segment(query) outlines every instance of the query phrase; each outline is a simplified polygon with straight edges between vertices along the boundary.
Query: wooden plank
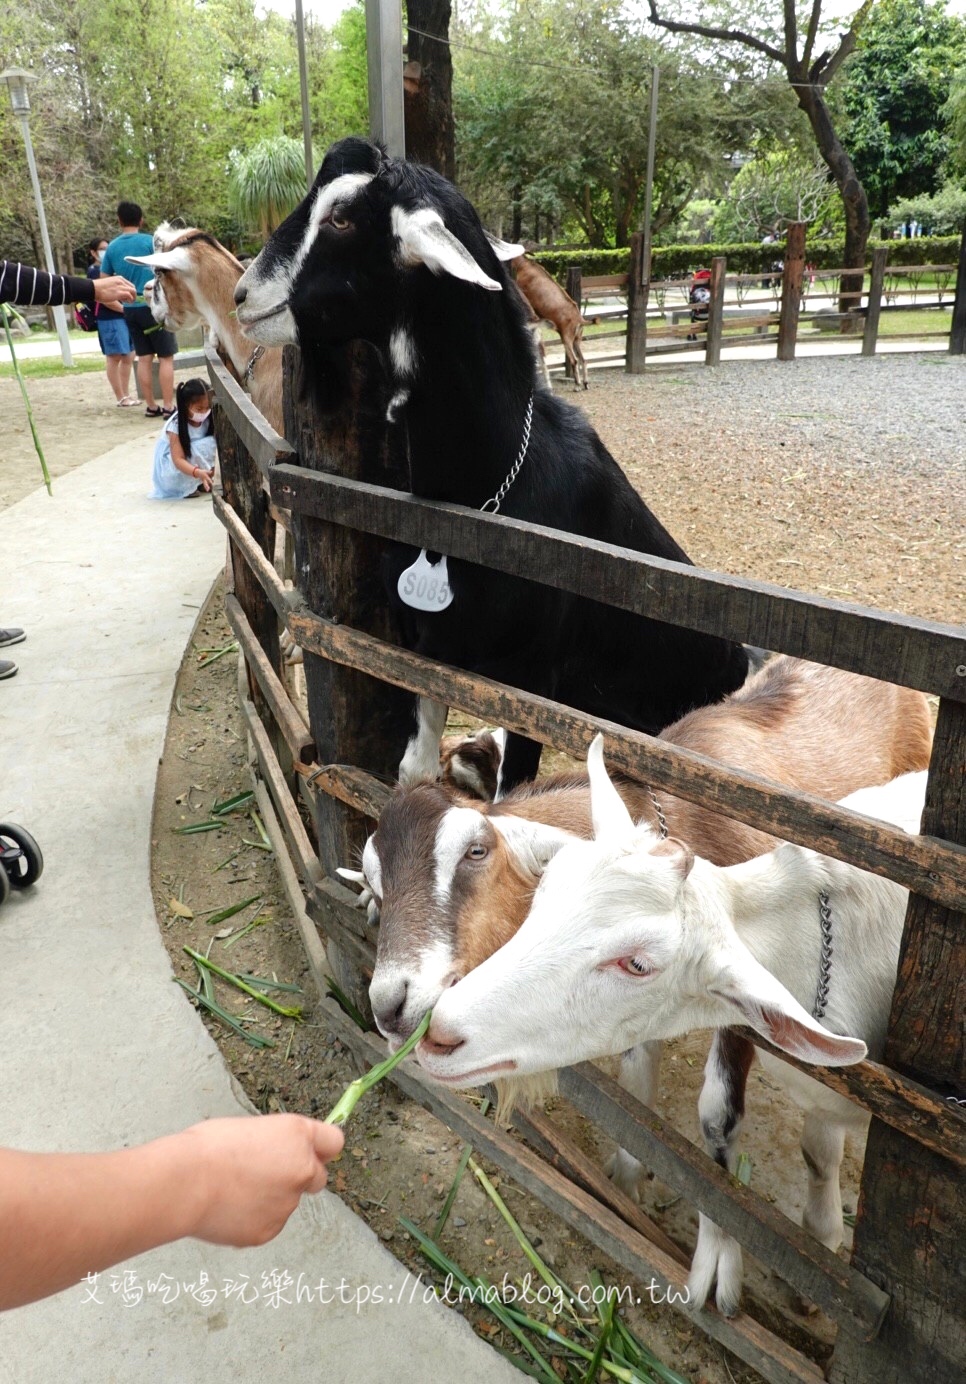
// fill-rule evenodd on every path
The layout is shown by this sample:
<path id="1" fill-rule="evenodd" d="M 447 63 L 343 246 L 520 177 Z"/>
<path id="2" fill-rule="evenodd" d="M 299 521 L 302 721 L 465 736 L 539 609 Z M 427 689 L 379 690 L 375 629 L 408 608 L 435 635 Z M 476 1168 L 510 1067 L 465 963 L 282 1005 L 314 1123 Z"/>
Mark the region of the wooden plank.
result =
<path id="1" fill-rule="evenodd" d="M 966 1183 L 959 1166 L 916 1144 L 895 1130 L 875 1120 L 869 1133 L 854 1240 L 853 1261 L 892 1293 L 894 1305 L 880 1340 L 871 1351 L 858 1351 L 847 1337 L 840 1341 L 833 1358 L 832 1378 L 836 1384 L 894 1384 L 913 1379 L 929 1380 L 929 1384 L 960 1384 L 966 1376 L 966 1255 Z M 885 1053 L 887 1062 L 942 1092 L 963 1096 L 966 1086 L 966 910 L 956 912 L 913 896 L 909 905 Z M 966 844 L 966 707 L 941 701 L 923 821 L 925 830 Z"/>
<path id="2" fill-rule="evenodd" d="M 312 763 L 316 757 L 314 740 L 257 640 L 236 597 L 228 595 L 225 599 L 225 613 L 245 656 L 247 664 L 294 758 L 304 763 Z"/>
<path id="3" fill-rule="evenodd" d="M 270 789 L 277 814 L 282 822 L 291 855 L 299 876 L 307 887 L 324 876 L 315 851 L 288 787 L 268 736 L 254 705 L 247 697 L 239 697 L 240 705 L 257 756 L 260 773 Z"/>
<path id="4" fill-rule="evenodd" d="M 862 356 L 875 356 L 881 311 L 888 249 L 880 247 L 873 251 L 872 265 L 862 345 Z"/>
<path id="5" fill-rule="evenodd" d="M 628 295 L 627 303 L 628 309 L 626 336 L 626 372 L 632 374 L 644 373 L 647 344 L 646 316 L 648 301 L 648 283 L 650 266 L 644 264 L 645 238 L 640 232 L 631 235 L 631 265 L 629 274 L 626 278 Z M 608 337 L 620 335 L 622 333 L 603 333 Z"/>
<path id="6" fill-rule="evenodd" d="M 512 1125 L 551 1165 L 616 1213 L 626 1222 L 686 1270 L 690 1267 L 688 1257 L 646 1213 L 609 1178 L 600 1166 L 592 1160 L 543 1111 L 533 1110 L 525 1112 L 515 1109 L 512 1114 Z"/>
<path id="7" fill-rule="evenodd" d="M 705 364 L 709 366 L 717 366 L 720 362 L 721 339 L 724 316 L 724 303 L 726 268 L 726 259 L 722 257 L 713 257 L 711 264 L 711 275 L 709 313 L 706 327 Z"/>
<path id="8" fill-rule="evenodd" d="M 208 346 L 205 351 L 210 380 L 218 400 L 233 430 L 249 453 L 262 473 L 267 473 L 270 467 L 278 461 L 291 460 L 294 456 L 293 449 L 287 441 L 276 433 L 235 379 L 231 376 L 214 350 Z"/>
<path id="9" fill-rule="evenodd" d="M 227 530 L 233 547 L 244 560 L 281 620 L 285 621 L 293 604 L 297 607 L 303 605 L 297 593 L 287 591 L 273 564 L 259 546 L 233 509 L 216 493 L 212 496 L 214 513 Z"/>
<path id="10" fill-rule="evenodd" d="M 581 281 L 585 296 L 588 289 L 593 290 L 605 288 L 626 288 L 628 283 L 628 273 L 614 275 L 592 276 L 581 275 Z"/>
<path id="11" fill-rule="evenodd" d="M 738 1182 L 652 1110 L 644 1106 L 588 1062 L 559 1072 L 559 1091 L 584 1114 L 598 1123 L 612 1138 L 739 1241 L 742 1245 L 847 1329 L 868 1341 L 876 1336 L 889 1304 L 889 1295 L 784 1216 L 751 1189 Z"/>
<path id="12" fill-rule="evenodd" d="M 340 952 L 340 966 L 351 965 L 357 974 L 355 988 L 364 1000 L 375 964 L 375 948 L 348 925 L 345 917 L 326 894 L 313 889 L 306 899 L 306 913 L 321 929 L 327 943 L 326 952 L 331 957 L 333 946 Z M 359 1009 L 355 994 L 347 992 L 338 971 L 335 976 L 340 987 Z M 368 1019 L 368 1005 L 359 1011 Z"/>
<path id="13" fill-rule="evenodd" d="M 313 791 L 319 791 L 337 799 L 376 821 L 392 793 L 392 788 L 373 775 L 346 765 L 309 766 L 304 774 Z"/>
<path id="14" fill-rule="evenodd" d="M 961 355 L 966 353 L 966 222 L 964 222 L 960 248 L 950 336 L 949 353 L 953 355 Z"/>
<path id="15" fill-rule="evenodd" d="M 777 358 L 782 361 L 794 360 L 798 329 L 805 261 L 805 237 L 806 227 L 804 223 L 791 223 L 787 226 L 783 268 Z"/>
<path id="16" fill-rule="evenodd" d="M 686 1274 L 680 1265 L 628 1226 L 612 1211 L 572 1183 L 519 1142 L 481 1117 L 475 1108 L 442 1087 L 432 1085 L 410 1058 L 393 1070 L 389 1079 L 411 1098 L 430 1111 L 481 1154 L 502 1169 L 565 1222 L 592 1242 L 657 1293 L 673 1289 L 670 1305 L 688 1317 L 706 1333 L 754 1368 L 771 1384 L 823 1384 L 822 1372 L 810 1361 L 744 1313 L 728 1320 L 711 1311 L 698 1312 L 686 1304 Z M 325 1023 L 367 1066 L 385 1058 L 384 1045 L 359 1030 L 330 1002 L 324 1006 Z"/>
<path id="17" fill-rule="evenodd" d="M 912 1139 L 960 1166 L 966 1166 L 966 1113 L 929 1089 L 881 1064 L 869 1061 L 842 1068 L 817 1069 L 778 1050 L 752 1030 L 743 1027 L 742 1034 L 760 1048 L 813 1077 Z"/>
<path id="18" fill-rule="evenodd" d="M 333 523 L 437 551 L 670 623 L 802 657 L 966 702 L 966 633 L 963 628 L 822 598 L 788 588 L 712 572 L 499 515 L 482 514 L 466 507 L 422 500 L 406 493 L 280 464 L 272 473 L 272 496 L 296 512 L 324 516 Z"/>
<path id="19" fill-rule="evenodd" d="M 292 633 L 304 649 L 443 702 L 582 758 L 598 731 L 606 736 L 609 763 L 648 783 L 769 832 L 895 880 L 943 903 L 966 903 L 966 850 L 937 839 L 911 835 L 872 819 L 736 769 L 725 768 L 705 756 L 506 685 L 438 663 L 312 615 L 292 615 Z"/>

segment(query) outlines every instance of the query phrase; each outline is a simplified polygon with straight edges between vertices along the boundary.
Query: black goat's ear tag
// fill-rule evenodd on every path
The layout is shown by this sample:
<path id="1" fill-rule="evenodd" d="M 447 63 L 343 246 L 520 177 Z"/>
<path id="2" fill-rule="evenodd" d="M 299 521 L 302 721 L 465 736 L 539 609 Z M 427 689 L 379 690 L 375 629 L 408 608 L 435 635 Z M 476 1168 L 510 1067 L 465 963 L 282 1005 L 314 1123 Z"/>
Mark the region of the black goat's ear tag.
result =
<path id="1" fill-rule="evenodd" d="M 402 572 L 398 580 L 397 589 L 400 599 L 409 607 L 425 613 L 441 612 L 452 604 L 454 596 L 448 580 L 447 558 L 444 554 L 436 564 L 429 562 L 425 548 L 413 563 Z"/>

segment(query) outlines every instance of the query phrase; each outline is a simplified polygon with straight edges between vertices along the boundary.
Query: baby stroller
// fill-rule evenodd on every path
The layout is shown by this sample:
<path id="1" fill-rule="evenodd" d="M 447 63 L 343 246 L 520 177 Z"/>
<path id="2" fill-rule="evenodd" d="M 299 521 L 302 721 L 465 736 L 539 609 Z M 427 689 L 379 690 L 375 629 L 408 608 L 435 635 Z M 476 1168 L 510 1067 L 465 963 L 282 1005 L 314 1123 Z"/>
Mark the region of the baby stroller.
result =
<path id="1" fill-rule="evenodd" d="M 35 883 L 42 873 L 44 865 L 42 852 L 36 840 L 23 828 L 13 824 L 0 822 L 0 906 L 6 901 L 12 889 L 24 889 Z"/>
<path id="2" fill-rule="evenodd" d="M 711 271 L 706 269 L 700 269 L 694 273 L 688 300 L 692 306 L 690 317 L 692 325 L 700 323 L 706 324 L 709 317 Z M 688 333 L 687 340 L 692 341 L 698 340 L 698 334 L 693 330 Z"/>

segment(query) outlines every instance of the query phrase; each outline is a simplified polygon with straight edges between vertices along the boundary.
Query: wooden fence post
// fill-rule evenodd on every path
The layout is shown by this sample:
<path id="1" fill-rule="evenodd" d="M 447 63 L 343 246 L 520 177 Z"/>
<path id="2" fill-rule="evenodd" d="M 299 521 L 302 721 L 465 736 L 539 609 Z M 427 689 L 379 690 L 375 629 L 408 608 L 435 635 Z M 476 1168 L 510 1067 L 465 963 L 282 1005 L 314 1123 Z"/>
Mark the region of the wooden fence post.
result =
<path id="1" fill-rule="evenodd" d="M 787 227 L 782 279 L 782 290 L 778 334 L 777 359 L 784 361 L 794 360 L 795 354 L 805 260 L 805 235 L 806 227 L 804 223 L 792 223 Z"/>
<path id="2" fill-rule="evenodd" d="M 628 310 L 625 367 L 626 373 L 639 374 L 644 372 L 646 353 L 646 317 L 649 293 L 650 265 L 644 263 L 644 237 L 642 233 L 634 233 L 631 237 L 631 252 L 628 279 Z"/>
<path id="3" fill-rule="evenodd" d="M 388 384 L 371 348 L 359 341 L 345 350 L 345 398 L 333 412 L 324 412 L 298 388 L 299 358 L 294 348 L 286 348 L 283 367 L 285 429 L 303 466 L 404 489 L 410 486 L 400 430 L 391 437 L 385 419 L 389 395 Z M 349 764 L 393 781 L 409 735 L 414 731 L 413 697 L 354 670 L 346 669 L 305 651 L 304 668 L 310 724 L 320 765 Z M 293 510 L 292 521 L 299 592 L 316 615 L 394 641 L 381 571 L 382 541 Z M 338 866 L 355 866 L 368 830 L 366 817 L 320 792 L 313 801 L 320 864 L 330 878 Z M 368 1015 L 368 978 L 361 969 L 356 954 L 329 935 L 327 953 L 339 984 L 362 1012 Z M 334 924 L 341 921 L 331 890 L 314 900 L 310 911 L 326 930 L 326 909 L 334 910 Z"/>
<path id="4" fill-rule="evenodd" d="M 888 252 L 888 247 L 878 247 L 873 252 L 867 308 L 861 352 L 863 356 L 875 356 Z"/>
<path id="5" fill-rule="evenodd" d="M 966 354 L 966 222 L 964 224 L 959 256 L 956 287 L 950 336 L 949 353 L 957 355 Z"/>
<path id="6" fill-rule="evenodd" d="M 726 264 L 726 257 L 714 257 L 711 262 L 711 276 L 709 310 L 706 335 L 705 365 L 717 366 L 720 362 L 720 354 L 723 322 Z"/>
<path id="7" fill-rule="evenodd" d="M 847 1333 L 840 1333 L 829 1378 L 836 1384 L 905 1384 L 915 1378 L 934 1384 L 960 1384 L 966 1376 L 966 1259 L 963 1254 L 963 1227 L 966 1222 L 966 1185 L 957 1166 L 883 1123 L 873 1119 L 867 1146 L 853 1250 L 853 1264 L 892 1295 L 892 1305 L 876 1341 L 860 1343 Z M 914 895 L 910 896 L 885 1055 L 886 1063 L 940 1092 L 962 1095 L 966 1088 L 966 1047 L 963 1040 L 963 1016 L 966 1011 L 966 915 Z M 940 704 L 921 832 L 966 845 L 966 704 L 943 698 Z"/>
<path id="8" fill-rule="evenodd" d="M 582 266 L 571 266 L 567 268 L 566 281 L 566 291 L 577 305 L 578 309 L 582 311 Z M 573 372 L 569 359 L 565 356 L 564 370 L 566 378 L 573 378 Z"/>

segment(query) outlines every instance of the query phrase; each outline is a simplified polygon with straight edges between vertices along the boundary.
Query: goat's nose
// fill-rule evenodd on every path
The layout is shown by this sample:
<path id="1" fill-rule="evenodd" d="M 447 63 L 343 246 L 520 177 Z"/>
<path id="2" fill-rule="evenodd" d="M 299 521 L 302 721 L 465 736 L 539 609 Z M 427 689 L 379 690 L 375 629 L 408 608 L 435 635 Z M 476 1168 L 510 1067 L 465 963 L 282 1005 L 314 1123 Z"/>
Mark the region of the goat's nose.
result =
<path id="1" fill-rule="evenodd" d="M 234 291 L 234 300 L 237 306 L 244 303 L 247 297 L 247 287 L 245 287 L 239 282 Z"/>
<path id="2" fill-rule="evenodd" d="M 404 1012 L 408 996 L 408 980 L 404 977 L 388 981 L 374 980 L 370 986 L 370 1001 L 375 1019 L 380 1030 L 384 1036 L 408 1036 L 404 1031 Z"/>

